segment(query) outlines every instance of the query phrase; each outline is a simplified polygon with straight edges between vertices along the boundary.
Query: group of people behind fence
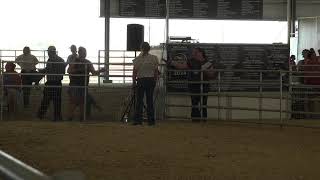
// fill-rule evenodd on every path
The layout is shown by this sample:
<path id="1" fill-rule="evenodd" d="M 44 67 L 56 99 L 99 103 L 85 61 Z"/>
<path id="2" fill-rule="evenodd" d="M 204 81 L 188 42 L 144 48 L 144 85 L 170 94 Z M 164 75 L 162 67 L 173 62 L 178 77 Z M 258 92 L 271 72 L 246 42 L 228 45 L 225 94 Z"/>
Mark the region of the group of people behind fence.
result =
<path id="1" fill-rule="evenodd" d="M 48 58 L 45 68 L 37 70 L 36 66 L 39 62 L 35 56 L 31 55 L 30 48 L 25 47 L 21 56 L 17 57 L 15 62 L 6 62 L 6 71 L 3 75 L 5 92 L 8 99 L 8 107 L 9 113 L 15 113 L 15 103 L 22 84 L 23 102 L 25 109 L 30 105 L 30 89 L 33 85 L 37 87 L 41 79 L 45 76 L 47 77 L 43 91 L 42 101 L 37 113 L 38 119 L 43 119 L 48 109 L 50 102 L 53 101 L 53 121 L 62 121 L 61 104 L 62 82 L 65 72 L 65 67 L 69 64 L 68 71 L 70 82 L 68 92 L 70 99 L 68 120 L 72 120 L 74 116 L 74 111 L 78 106 L 80 109 L 80 121 L 84 119 L 85 103 L 88 107 L 91 104 L 101 109 L 95 102 L 92 96 L 88 94 L 89 74 L 98 75 L 102 70 L 96 71 L 90 61 L 86 59 L 86 49 L 82 47 L 78 47 L 78 55 L 76 46 L 72 45 L 70 49 L 72 53 L 68 58 L 66 63 L 57 53 L 56 49 L 53 45 L 48 48 Z M 158 69 L 159 61 L 156 56 L 149 54 L 150 46 L 146 41 L 141 44 L 141 54 L 133 60 L 133 85 L 136 95 L 136 103 L 133 121 L 133 125 L 143 125 L 143 102 L 144 96 L 146 96 L 148 123 L 151 126 L 155 125 L 154 108 L 154 104 L 153 99 L 156 82 L 160 73 Z M 189 92 L 191 93 L 191 118 L 193 122 L 199 122 L 207 118 L 207 104 L 209 87 L 209 83 L 198 83 L 202 78 L 200 71 L 204 73 L 204 82 L 217 77 L 217 73 L 213 71 L 215 67 L 212 63 L 208 61 L 205 51 L 200 47 L 192 49 L 191 57 L 186 62 L 180 63 L 175 62 L 170 59 L 167 62 L 168 65 L 178 69 L 195 70 L 188 72 L 188 80 L 191 81 L 188 85 Z M 15 71 L 16 62 L 21 68 L 21 74 Z M 87 107 L 86 111 L 91 111 Z"/>
<path id="2" fill-rule="evenodd" d="M 37 89 L 41 89 L 39 83 L 44 76 L 46 76 L 46 80 L 43 92 L 41 103 L 36 115 L 38 119 L 43 119 L 45 116 L 51 101 L 53 102 L 53 121 L 62 121 L 62 116 L 61 107 L 62 81 L 68 64 L 69 66 L 67 71 L 69 75 L 70 82 L 68 90 L 69 100 L 69 109 L 67 117 L 68 120 L 73 120 L 75 110 L 78 106 L 80 110 L 79 121 L 83 120 L 85 115 L 89 116 L 91 112 L 91 105 L 101 111 L 101 107 L 97 105 L 93 97 L 88 92 L 88 88 L 90 73 L 93 75 L 98 75 L 103 69 L 96 71 L 90 61 L 86 59 L 87 53 L 85 47 L 78 47 L 78 53 L 75 44 L 70 47 L 72 53 L 68 58 L 66 63 L 61 57 L 58 56 L 55 46 L 48 46 L 48 56 L 49 56 L 44 69 L 37 69 L 36 66 L 39 62 L 37 58 L 33 55 L 32 55 L 29 47 L 24 47 L 22 55 L 18 56 L 14 62 L 7 62 L 5 65 L 5 71 L 3 74 L 3 88 L 4 94 L 7 99 L 7 106 L 9 117 L 14 117 L 17 110 L 19 96 L 23 96 L 23 105 L 26 110 L 31 104 L 33 108 L 35 105 L 32 100 L 30 102 L 30 91 L 33 86 Z M 19 74 L 15 69 L 17 64 L 21 67 L 21 71 Z"/>
<path id="3" fill-rule="evenodd" d="M 316 100 L 319 96 L 318 92 L 320 87 L 319 88 L 320 82 L 320 48 L 318 51 L 318 56 L 313 48 L 309 49 L 304 49 L 302 52 L 303 59 L 296 64 L 296 57 L 292 54 L 289 61 L 291 71 L 293 72 L 292 77 L 293 77 L 292 82 L 297 82 L 301 85 L 295 87 L 297 88 L 293 88 L 294 99 L 293 106 L 293 111 L 299 112 L 301 113 L 293 113 L 293 118 L 299 118 L 297 119 L 306 118 L 316 118 L 320 117 L 316 112 L 320 112 L 320 105 L 319 100 Z"/>

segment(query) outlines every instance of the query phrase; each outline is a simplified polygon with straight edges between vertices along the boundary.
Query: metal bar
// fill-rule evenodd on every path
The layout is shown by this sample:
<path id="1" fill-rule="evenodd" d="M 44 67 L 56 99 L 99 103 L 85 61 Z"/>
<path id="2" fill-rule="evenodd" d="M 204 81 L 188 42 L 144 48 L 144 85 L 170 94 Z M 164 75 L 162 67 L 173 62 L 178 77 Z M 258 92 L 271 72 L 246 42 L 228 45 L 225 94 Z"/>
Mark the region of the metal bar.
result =
<path id="1" fill-rule="evenodd" d="M 223 106 L 219 105 L 221 106 L 213 106 L 209 105 L 211 106 L 202 106 L 207 108 L 210 109 L 220 109 L 218 108 L 227 109 L 234 110 L 251 111 L 258 112 L 259 110 L 259 108 L 252 108 L 240 107 L 236 107 L 232 106 L 234 107 Z M 189 105 L 175 104 L 166 104 L 166 106 L 171 107 L 177 107 L 184 108 L 197 107 L 195 106 Z M 278 109 L 260 109 L 263 111 L 269 112 L 273 112 L 277 113 L 280 112 L 284 113 L 286 112 L 285 110 L 281 110 L 281 111 Z M 318 113 L 309 113 L 312 114 L 320 114 Z"/>
<path id="2" fill-rule="evenodd" d="M 105 0 L 105 5 L 104 9 L 105 15 L 105 47 L 104 51 L 105 61 L 105 67 L 106 71 L 105 74 L 105 78 L 106 82 L 109 82 L 109 69 L 110 71 L 109 64 L 109 60 L 110 42 L 110 0 Z"/>
<path id="3" fill-rule="evenodd" d="M 98 52 L 98 72 L 100 70 L 100 66 L 101 62 L 100 57 L 101 59 L 100 54 L 100 49 Z M 100 88 L 101 84 L 101 80 L 99 75 L 98 77 L 98 85 Z"/>
<path id="4" fill-rule="evenodd" d="M 292 0 L 287 0 L 287 15 L 288 31 L 287 44 L 290 45 L 291 34 L 292 30 L 291 31 L 292 25 Z"/>
<path id="5" fill-rule="evenodd" d="M 3 108 L 5 107 L 3 107 L 5 102 L 4 101 L 4 88 L 2 87 L 1 95 L 1 121 L 3 121 L 3 111 L 4 113 Z M 5 84 L 3 82 L 4 82 L 3 71 L 3 61 L 1 61 L 1 73 L 2 77 L 1 75 L 2 83 L 2 86 Z"/>
<path id="6" fill-rule="evenodd" d="M 201 92 L 200 97 L 200 107 L 199 105 L 200 109 L 200 116 L 202 120 L 203 117 L 203 96 L 204 98 L 203 93 L 203 85 L 205 84 L 201 83 L 200 86 L 200 94 Z M 201 81 L 205 80 L 203 78 L 203 73 L 205 72 L 201 71 Z"/>
<path id="7" fill-rule="evenodd" d="M 87 105 L 88 89 L 87 79 L 89 78 L 88 73 L 88 67 L 89 66 L 85 65 L 85 85 L 82 87 L 85 88 L 84 91 L 84 95 L 83 99 L 84 97 L 83 108 L 83 121 L 86 121 L 87 107 L 86 109 Z M 82 119 L 82 117 L 80 117 L 80 122 Z"/>
<path id="8" fill-rule="evenodd" d="M 126 58 L 125 60 L 125 50 L 123 53 L 123 65 L 124 63 L 123 68 L 123 77 L 124 75 L 123 79 L 123 83 L 125 83 L 126 77 L 125 78 L 126 72 L 125 74 L 126 70 L 125 72 L 126 68 L 125 63 Z"/>
<path id="9" fill-rule="evenodd" d="M 221 102 L 220 97 L 221 93 L 220 95 L 221 91 L 221 74 L 219 71 L 218 76 L 218 120 L 220 120 L 221 110 L 220 109 L 221 103 L 220 100 Z"/>
<path id="10" fill-rule="evenodd" d="M 262 98 L 263 89 L 260 83 L 259 87 L 259 120 L 263 119 L 262 118 L 262 109 L 261 111 L 262 108 L 263 99 L 262 101 L 263 96 Z M 261 84 L 263 80 L 263 75 L 261 71 L 260 74 L 260 82 Z"/>
<path id="11" fill-rule="evenodd" d="M 22 162 L 7 154 L 2 151 L 0 151 L 0 177 L 4 178 L 7 180 L 50 180 L 51 178 L 39 171 L 29 166 Z"/>
<path id="12" fill-rule="evenodd" d="M 282 112 L 282 107 L 283 95 L 283 91 L 282 82 L 283 84 L 282 79 L 282 74 L 280 71 L 280 119 L 281 129 L 283 127 L 283 123 Z"/>
<path id="13" fill-rule="evenodd" d="M 169 24 L 170 20 L 169 22 L 170 16 L 170 0 L 166 0 L 166 44 L 170 43 L 169 42 L 169 26 L 170 28 Z"/>

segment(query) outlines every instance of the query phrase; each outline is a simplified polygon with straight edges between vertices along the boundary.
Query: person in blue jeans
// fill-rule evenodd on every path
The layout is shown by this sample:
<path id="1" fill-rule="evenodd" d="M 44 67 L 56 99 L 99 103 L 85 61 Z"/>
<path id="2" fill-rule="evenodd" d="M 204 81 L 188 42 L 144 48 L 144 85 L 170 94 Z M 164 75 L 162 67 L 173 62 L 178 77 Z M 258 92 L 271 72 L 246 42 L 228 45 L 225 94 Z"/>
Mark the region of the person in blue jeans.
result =
<path id="1" fill-rule="evenodd" d="M 157 57 L 153 55 L 149 54 L 150 46 L 146 41 L 141 44 L 141 52 L 139 56 L 133 60 L 133 88 L 136 88 L 136 106 L 133 125 L 142 125 L 143 111 L 144 102 L 143 104 L 144 93 L 145 95 L 146 93 L 147 113 L 148 121 L 148 125 L 152 126 L 155 125 L 154 108 L 153 99 L 153 95 L 157 79 L 159 74 L 158 67 L 159 62 Z"/>
<path id="2" fill-rule="evenodd" d="M 40 107 L 38 111 L 37 117 L 40 119 L 43 119 L 46 113 L 50 103 L 52 101 L 54 106 L 53 121 L 62 121 L 61 110 L 61 97 L 62 85 L 61 81 L 63 80 L 63 76 L 65 73 L 65 69 L 66 65 L 64 60 L 60 57 L 58 56 L 56 52 L 56 48 L 53 46 L 49 46 L 48 49 L 48 54 L 49 58 L 47 62 L 46 67 L 43 69 L 39 70 L 39 72 L 46 74 L 47 78 L 47 82 L 45 83 L 45 87 L 43 91 L 43 96 Z"/>
<path id="3" fill-rule="evenodd" d="M 184 62 L 176 62 L 170 61 L 169 65 L 175 67 L 176 69 L 189 70 L 195 70 L 193 71 L 187 72 L 188 76 L 188 90 L 191 95 L 191 102 L 192 106 L 191 111 L 191 118 L 193 122 L 200 122 L 201 120 L 206 121 L 207 117 L 207 107 L 208 95 L 200 95 L 203 94 L 207 94 L 209 91 L 209 83 L 205 82 L 200 83 L 198 82 L 204 81 L 208 81 L 216 77 L 216 72 L 214 72 L 214 66 L 212 62 L 208 61 L 207 57 L 204 50 L 201 48 L 197 47 L 192 49 L 191 58 Z M 203 79 L 200 77 L 203 72 Z"/>

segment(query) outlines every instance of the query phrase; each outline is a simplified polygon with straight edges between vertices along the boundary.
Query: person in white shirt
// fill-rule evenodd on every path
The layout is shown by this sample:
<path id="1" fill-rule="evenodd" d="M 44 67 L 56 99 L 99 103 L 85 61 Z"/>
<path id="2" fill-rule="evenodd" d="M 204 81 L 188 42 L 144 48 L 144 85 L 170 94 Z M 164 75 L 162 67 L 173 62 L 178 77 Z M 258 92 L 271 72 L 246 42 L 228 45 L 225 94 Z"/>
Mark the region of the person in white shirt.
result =
<path id="1" fill-rule="evenodd" d="M 143 42 L 141 46 L 141 54 L 133 60 L 134 69 L 133 67 L 133 87 L 136 88 L 136 93 L 137 99 L 134 120 L 133 125 L 142 125 L 143 102 L 144 94 L 146 94 L 147 110 L 148 121 L 148 125 L 152 126 L 155 125 L 153 97 L 154 90 L 159 73 L 158 68 L 158 59 L 156 56 L 149 54 L 150 46 L 147 42 Z"/>
<path id="2" fill-rule="evenodd" d="M 17 57 L 15 61 L 21 68 L 21 74 L 23 89 L 22 87 L 24 99 L 24 107 L 28 107 L 30 102 L 29 103 L 30 91 L 31 87 L 34 82 L 36 86 L 37 85 L 38 85 L 40 80 L 42 79 L 43 75 L 40 75 L 39 72 L 36 71 L 36 66 L 39 62 L 37 58 L 33 55 L 32 55 L 29 47 L 24 47 L 23 52 L 23 54 Z"/>

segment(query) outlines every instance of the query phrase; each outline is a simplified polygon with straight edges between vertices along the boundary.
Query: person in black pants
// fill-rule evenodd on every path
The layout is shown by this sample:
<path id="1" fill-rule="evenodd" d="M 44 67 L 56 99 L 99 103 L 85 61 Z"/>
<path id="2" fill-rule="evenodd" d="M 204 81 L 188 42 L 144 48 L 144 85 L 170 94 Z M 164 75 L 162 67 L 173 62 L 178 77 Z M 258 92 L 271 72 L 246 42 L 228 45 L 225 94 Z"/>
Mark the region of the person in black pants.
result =
<path id="1" fill-rule="evenodd" d="M 35 85 L 38 85 L 40 80 L 42 79 L 43 75 L 39 75 L 39 72 L 36 71 L 36 65 L 37 65 L 39 61 L 38 60 L 35 56 L 31 54 L 31 51 L 29 47 L 24 47 L 23 52 L 23 54 L 17 57 L 15 61 L 21 68 L 21 74 L 23 89 L 22 87 L 23 92 L 24 106 L 25 108 L 29 106 L 30 102 L 30 92 L 32 84 L 35 83 Z"/>
<path id="2" fill-rule="evenodd" d="M 37 115 L 39 119 L 43 119 L 43 117 L 45 114 L 49 106 L 50 101 L 53 101 L 54 109 L 54 121 L 60 121 L 62 120 L 61 111 L 61 91 L 62 85 L 61 81 L 62 81 L 65 70 L 66 65 L 63 59 L 56 54 L 56 49 L 53 45 L 48 48 L 48 52 L 49 58 L 45 69 L 41 70 L 38 70 L 42 73 L 46 73 L 47 75 L 47 82 L 45 83 L 45 87 L 43 91 L 43 98 Z"/>
<path id="3" fill-rule="evenodd" d="M 207 94 L 209 91 L 209 83 L 200 83 L 200 81 L 207 81 L 217 75 L 213 71 L 213 64 L 207 60 L 205 52 L 202 48 L 193 48 L 192 51 L 191 59 L 187 60 L 187 62 L 176 62 L 170 61 L 169 65 L 173 66 L 178 69 L 195 70 L 195 71 L 188 72 L 188 89 L 191 94 L 191 102 L 192 106 L 191 113 L 191 118 L 193 122 L 198 122 L 202 120 L 206 121 L 207 117 L 207 105 L 208 95 L 200 95 L 203 94 Z M 203 71 L 203 78 L 200 77 Z M 203 106 L 202 108 L 201 110 L 201 106 Z"/>
<path id="4" fill-rule="evenodd" d="M 142 125 L 143 102 L 144 94 L 146 94 L 147 110 L 148 121 L 148 125 L 152 126 L 155 125 L 154 109 L 153 100 L 153 96 L 154 90 L 158 76 L 158 59 L 156 56 L 149 54 L 150 46 L 147 42 L 143 42 L 141 46 L 141 54 L 136 58 L 133 61 L 134 66 L 133 71 L 133 88 L 136 88 L 136 106 L 134 120 L 133 125 Z"/>
<path id="5" fill-rule="evenodd" d="M 79 47 L 78 49 L 79 57 L 74 60 L 69 66 L 68 70 L 70 81 L 69 93 L 70 99 L 69 111 L 68 120 L 71 121 L 73 120 L 74 112 L 79 105 L 80 111 L 80 115 L 79 120 L 82 121 L 84 120 L 84 113 L 85 103 L 95 103 L 92 101 L 94 97 L 88 97 L 89 74 L 96 75 L 98 75 L 106 70 L 103 68 L 101 69 L 96 71 L 93 65 L 90 61 L 86 59 L 87 53 L 86 49 L 83 47 Z M 85 97 L 87 98 L 85 102 L 85 98 Z"/>

